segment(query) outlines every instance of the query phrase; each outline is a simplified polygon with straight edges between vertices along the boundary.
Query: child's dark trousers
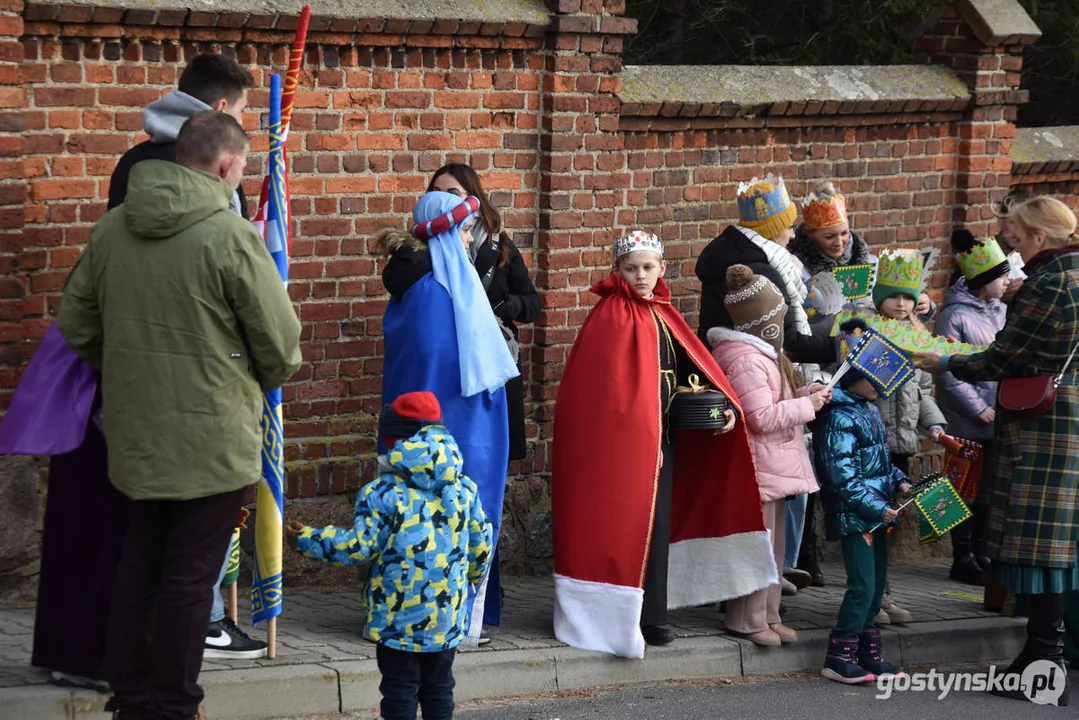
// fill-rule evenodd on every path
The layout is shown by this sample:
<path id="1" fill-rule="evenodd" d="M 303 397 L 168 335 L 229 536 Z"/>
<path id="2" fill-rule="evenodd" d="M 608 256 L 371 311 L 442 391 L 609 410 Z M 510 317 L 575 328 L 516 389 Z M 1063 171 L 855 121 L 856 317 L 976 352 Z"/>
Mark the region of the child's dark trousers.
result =
<path id="1" fill-rule="evenodd" d="M 439 652 L 407 652 L 389 648 L 380 643 L 376 651 L 377 664 L 382 676 L 380 687 L 382 698 L 380 709 L 383 720 L 415 720 L 418 706 L 422 708 L 423 720 L 451 720 L 453 716 L 455 681 L 451 672 L 456 650 L 450 649 Z"/>

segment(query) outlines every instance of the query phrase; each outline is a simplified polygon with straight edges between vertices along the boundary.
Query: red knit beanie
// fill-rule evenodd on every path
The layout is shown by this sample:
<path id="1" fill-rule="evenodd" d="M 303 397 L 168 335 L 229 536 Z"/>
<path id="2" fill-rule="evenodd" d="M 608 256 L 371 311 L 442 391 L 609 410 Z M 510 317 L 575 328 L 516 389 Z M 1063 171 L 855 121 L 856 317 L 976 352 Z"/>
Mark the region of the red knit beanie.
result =
<path id="1" fill-rule="evenodd" d="M 441 409 L 436 397 L 432 392 L 421 391 L 408 393 L 400 396 L 392 403 L 384 407 L 379 419 L 379 436 L 388 449 L 401 439 L 411 437 L 424 427 L 441 422 Z"/>

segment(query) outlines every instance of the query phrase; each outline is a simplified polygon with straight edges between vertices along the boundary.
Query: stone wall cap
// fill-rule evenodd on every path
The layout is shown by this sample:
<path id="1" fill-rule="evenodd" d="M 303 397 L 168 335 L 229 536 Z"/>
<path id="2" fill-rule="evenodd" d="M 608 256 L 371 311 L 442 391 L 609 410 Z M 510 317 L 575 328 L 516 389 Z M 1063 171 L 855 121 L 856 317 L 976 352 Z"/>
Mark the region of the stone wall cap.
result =
<path id="1" fill-rule="evenodd" d="M 619 98 L 627 105 L 644 109 L 651 104 L 673 103 L 736 106 L 743 113 L 770 114 L 771 109 L 786 106 L 784 114 L 795 114 L 793 108 L 818 106 L 822 103 L 862 103 L 858 113 L 863 114 L 884 103 L 915 100 L 927 105 L 942 105 L 952 109 L 965 105 L 972 98 L 968 86 L 951 70 L 938 66 L 625 66 Z"/>
<path id="2" fill-rule="evenodd" d="M 960 0 L 957 4 L 957 9 L 981 42 L 990 47 L 1005 45 L 1031 44 L 1041 37 L 1042 32 L 1018 0 Z"/>
<path id="3" fill-rule="evenodd" d="M 1054 127 L 1028 128 L 1018 128 L 1012 145 L 1010 155 L 1017 170 L 1021 166 L 1032 166 L 1049 163 L 1073 163 L 1079 167 L 1079 126 L 1058 126 Z"/>
<path id="4" fill-rule="evenodd" d="M 152 11 L 187 10 L 198 13 L 268 15 L 292 15 L 298 17 L 304 5 L 310 5 L 312 17 L 343 18 L 347 19 L 376 17 L 389 19 L 432 20 L 444 19 L 506 23 L 510 22 L 544 26 L 550 24 L 550 15 L 541 0 L 230 0 L 226 3 L 219 0 L 32 0 L 28 4 L 39 6 L 83 6 Z"/>

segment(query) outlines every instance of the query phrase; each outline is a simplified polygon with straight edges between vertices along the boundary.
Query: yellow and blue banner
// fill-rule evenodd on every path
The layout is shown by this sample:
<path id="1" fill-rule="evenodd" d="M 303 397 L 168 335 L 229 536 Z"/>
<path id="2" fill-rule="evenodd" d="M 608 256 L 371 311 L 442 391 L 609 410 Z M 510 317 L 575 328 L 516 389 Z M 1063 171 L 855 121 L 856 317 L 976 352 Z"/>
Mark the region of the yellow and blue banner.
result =
<path id="1" fill-rule="evenodd" d="M 260 425 L 263 442 L 262 455 L 262 476 L 258 486 L 255 532 L 254 576 L 252 582 L 252 622 L 256 625 L 280 614 L 282 603 L 282 550 L 284 463 L 283 419 L 281 403 L 282 395 L 281 388 L 265 393 Z M 289 208 L 283 151 L 284 141 L 281 117 L 282 84 L 280 75 L 274 74 L 271 78 L 270 103 L 270 148 L 267 173 L 255 222 L 262 232 L 266 244 L 284 282 L 288 281 Z"/>
<path id="2" fill-rule="evenodd" d="M 284 450 L 282 395 L 279 388 L 265 394 L 260 426 L 263 440 L 262 457 L 262 474 L 257 493 L 254 566 L 251 601 L 253 626 L 281 614 L 283 595 L 282 573 L 283 535 Z M 270 144 L 267 168 L 255 221 L 274 260 L 283 281 L 287 286 L 291 242 L 287 160 L 285 147 L 302 63 L 311 8 L 306 5 L 302 10 L 291 51 L 289 66 L 284 82 L 278 73 L 271 76 L 269 115 Z"/>

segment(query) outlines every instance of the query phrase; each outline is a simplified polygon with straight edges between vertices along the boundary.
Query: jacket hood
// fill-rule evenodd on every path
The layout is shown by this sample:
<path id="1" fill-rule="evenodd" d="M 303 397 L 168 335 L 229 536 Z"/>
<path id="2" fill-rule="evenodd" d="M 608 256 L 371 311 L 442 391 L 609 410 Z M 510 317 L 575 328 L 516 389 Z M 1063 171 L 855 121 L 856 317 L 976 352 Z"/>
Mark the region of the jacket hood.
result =
<path id="1" fill-rule="evenodd" d="M 416 283 L 427 274 L 433 271 L 432 259 L 427 245 L 422 241 L 415 238 L 408 232 L 396 229 L 384 229 L 376 236 L 380 247 L 390 258 L 383 271 L 382 278 L 385 288 L 393 297 L 400 298 Z"/>
<path id="2" fill-rule="evenodd" d="M 959 304 L 969 306 L 981 310 L 985 310 L 988 305 L 1001 302 L 997 299 L 987 302 L 983 301 L 970 292 L 967 282 L 966 277 L 961 277 L 947 291 L 945 295 L 945 305 Z"/>
<path id="3" fill-rule="evenodd" d="M 425 491 L 437 491 L 442 487 L 456 483 L 462 475 L 463 460 L 457 444 L 446 428 L 440 425 L 429 425 L 410 438 L 398 440 L 385 457 L 385 461 L 406 484 Z"/>
<path id="4" fill-rule="evenodd" d="M 851 405 L 864 405 L 869 403 L 870 401 L 837 386 L 833 388 L 833 394 L 828 406 Z"/>
<path id="5" fill-rule="evenodd" d="M 221 178 L 166 161 L 148 160 L 136 164 L 131 170 L 126 198 L 123 204 L 127 228 L 137 237 L 148 239 L 160 239 L 172 237 L 198 222 L 219 211 L 229 209 L 232 192 Z"/>
<path id="6" fill-rule="evenodd" d="M 745 233 L 738 227 L 733 225 L 727 227 L 718 238 L 719 242 L 711 242 L 704 249 L 698 259 L 695 268 L 696 276 L 704 283 L 720 283 L 725 285 L 727 269 L 732 265 L 739 264 L 767 263 L 768 259 L 763 249 L 752 241 Z"/>
<path id="7" fill-rule="evenodd" d="M 147 105 L 143 112 L 144 131 L 150 136 L 151 142 L 158 144 L 171 143 L 175 142 L 181 128 L 185 121 L 199 112 L 211 110 L 210 106 L 192 96 L 177 90 L 172 90 L 160 99 Z"/>
<path id="8" fill-rule="evenodd" d="M 734 349 L 724 350 L 725 354 L 729 352 L 732 356 L 739 356 L 745 352 L 751 352 L 755 349 L 773 360 L 777 360 L 777 353 L 774 347 L 762 339 L 746 333 L 723 327 L 714 327 L 709 330 L 707 334 L 708 343 L 713 350 L 717 350 L 723 345 L 733 343 L 742 343 L 744 347 L 741 353 Z"/>

